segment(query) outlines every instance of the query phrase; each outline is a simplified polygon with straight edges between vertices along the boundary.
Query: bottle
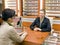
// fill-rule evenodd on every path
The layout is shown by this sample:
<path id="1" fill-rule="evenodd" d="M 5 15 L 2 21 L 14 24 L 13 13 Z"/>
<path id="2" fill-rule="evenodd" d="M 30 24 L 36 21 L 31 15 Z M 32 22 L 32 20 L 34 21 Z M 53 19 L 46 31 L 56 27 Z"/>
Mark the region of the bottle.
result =
<path id="1" fill-rule="evenodd" d="M 21 27 L 22 25 L 21 26 L 22 21 L 21 20 L 21 16 L 19 20 L 17 23 L 17 27 Z"/>

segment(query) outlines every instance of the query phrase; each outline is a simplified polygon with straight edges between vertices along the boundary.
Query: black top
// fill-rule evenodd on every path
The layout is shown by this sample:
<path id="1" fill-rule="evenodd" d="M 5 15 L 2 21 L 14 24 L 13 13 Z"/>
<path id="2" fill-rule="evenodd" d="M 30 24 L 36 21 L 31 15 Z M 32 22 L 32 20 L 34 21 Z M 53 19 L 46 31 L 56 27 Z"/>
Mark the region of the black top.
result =
<path id="1" fill-rule="evenodd" d="M 30 25 L 30 27 L 32 30 L 36 27 L 41 28 L 39 29 L 43 29 L 40 31 L 45 32 L 50 32 L 51 31 L 51 27 L 49 19 L 45 17 L 44 18 L 43 22 L 42 22 L 40 27 L 40 23 L 40 19 L 41 18 L 37 17 L 34 22 Z"/>
<path id="2" fill-rule="evenodd" d="M 2 18 L 2 15 L 0 15 L 0 18 Z"/>

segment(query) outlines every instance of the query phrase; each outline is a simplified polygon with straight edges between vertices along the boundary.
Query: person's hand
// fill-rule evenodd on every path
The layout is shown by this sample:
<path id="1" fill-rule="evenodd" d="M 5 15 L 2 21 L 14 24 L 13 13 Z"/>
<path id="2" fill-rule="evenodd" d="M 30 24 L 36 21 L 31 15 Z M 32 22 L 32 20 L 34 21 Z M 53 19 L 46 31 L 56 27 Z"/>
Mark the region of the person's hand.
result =
<path id="1" fill-rule="evenodd" d="M 39 28 L 34 28 L 34 31 L 41 31 L 41 29 Z"/>
<path id="2" fill-rule="evenodd" d="M 21 35 L 25 32 L 21 32 L 16 34 Z"/>
<path id="3" fill-rule="evenodd" d="M 27 32 L 22 32 L 17 34 L 21 36 L 22 35 L 27 35 Z"/>
<path id="4" fill-rule="evenodd" d="M 26 35 L 29 33 L 25 32 L 22 34 Z"/>

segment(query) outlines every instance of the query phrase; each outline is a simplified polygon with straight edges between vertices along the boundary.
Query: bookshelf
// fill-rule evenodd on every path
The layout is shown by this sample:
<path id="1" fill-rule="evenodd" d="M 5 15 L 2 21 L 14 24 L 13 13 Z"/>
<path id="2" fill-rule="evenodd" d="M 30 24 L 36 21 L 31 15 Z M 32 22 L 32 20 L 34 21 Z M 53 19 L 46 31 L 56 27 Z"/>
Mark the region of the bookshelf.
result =
<path id="1" fill-rule="evenodd" d="M 45 0 L 45 4 L 46 14 L 48 16 L 55 16 L 60 17 L 60 0 Z"/>
<path id="2" fill-rule="evenodd" d="M 39 0 L 23 0 L 23 16 L 35 16 L 39 15 Z"/>
<path id="3" fill-rule="evenodd" d="M 15 10 L 17 15 L 20 16 L 37 16 L 41 13 L 39 12 L 40 10 L 40 0 L 4 0 L 4 8 L 10 8 Z"/>
<path id="4" fill-rule="evenodd" d="M 17 15 L 18 13 L 18 7 L 17 0 L 6 0 L 4 1 L 5 5 L 4 3 L 5 7 L 5 8 L 9 8 L 15 10 Z"/>

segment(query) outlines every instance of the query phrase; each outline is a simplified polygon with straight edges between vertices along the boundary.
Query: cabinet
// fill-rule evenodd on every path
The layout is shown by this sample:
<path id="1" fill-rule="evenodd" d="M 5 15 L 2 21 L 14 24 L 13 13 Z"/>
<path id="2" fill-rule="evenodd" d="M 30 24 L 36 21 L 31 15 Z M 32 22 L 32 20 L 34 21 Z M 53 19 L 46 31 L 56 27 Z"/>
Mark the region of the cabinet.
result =
<path id="1" fill-rule="evenodd" d="M 8 8 L 12 9 L 16 11 L 16 14 L 18 14 L 18 5 L 17 0 L 4 0 L 4 8 Z"/>
<path id="2" fill-rule="evenodd" d="M 46 14 L 48 16 L 55 16 L 60 17 L 60 0 L 45 0 L 45 4 Z"/>
<path id="3" fill-rule="evenodd" d="M 45 0 L 45 4 L 46 16 L 54 17 L 53 22 L 53 29 L 59 31 L 60 30 L 59 26 L 60 28 L 60 0 Z"/>
<path id="4" fill-rule="evenodd" d="M 4 0 L 4 8 L 8 8 L 13 9 L 15 10 L 17 15 L 24 16 L 38 16 L 40 13 L 40 0 Z"/>
<path id="5" fill-rule="evenodd" d="M 39 4 L 40 6 L 39 1 L 41 0 L 23 0 L 23 16 L 35 16 L 39 15 L 40 8 Z"/>

